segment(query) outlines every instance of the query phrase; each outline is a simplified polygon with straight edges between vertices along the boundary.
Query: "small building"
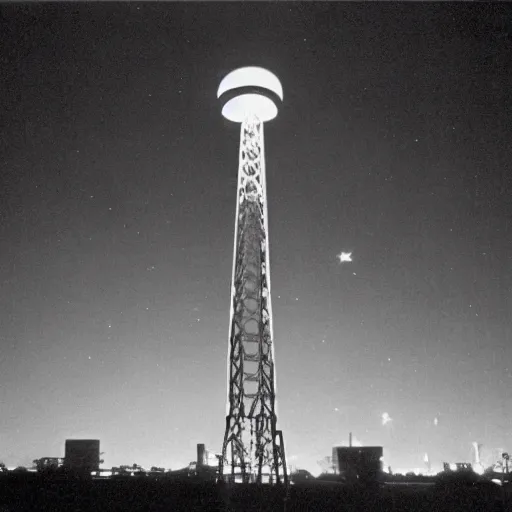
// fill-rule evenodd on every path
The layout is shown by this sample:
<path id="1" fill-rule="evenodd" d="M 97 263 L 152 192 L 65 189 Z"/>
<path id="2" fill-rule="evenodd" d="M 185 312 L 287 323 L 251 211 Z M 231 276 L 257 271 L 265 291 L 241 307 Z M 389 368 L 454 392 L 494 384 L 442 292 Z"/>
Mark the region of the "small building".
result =
<path id="1" fill-rule="evenodd" d="M 470 471 L 474 471 L 471 463 L 463 462 L 453 463 L 443 462 L 443 468 L 445 472 L 453 471 L 462 472 L 466 471 L 466 472 Z"/>
<path id="2" fill-rule="evenodd" d="M 376 483 L 380 478 L 382 471 L 382 464 L 383 448 L 379 446 L 368 446 L 364 447 L 335 447 L 333 450 L 333 461 L 336 472 L 348 483 Z"/>
<path id="3" fill-rule="evenodd" d="M 100 441 L 98 440 L 73 439 L 73 440 L 65 440 L 65 448 L 64 467 L 75 472 L 90 474 L 95 471 L 99 471 L 100 459 Z"/>
<path id="4" fill-rule="evenodd" d="M 56 457 L 44 457 L 34 460 L 33 462 L 38 472 L 48 471 L 55 470 L 59 468 L 63 465 L 63 459 Z"/>

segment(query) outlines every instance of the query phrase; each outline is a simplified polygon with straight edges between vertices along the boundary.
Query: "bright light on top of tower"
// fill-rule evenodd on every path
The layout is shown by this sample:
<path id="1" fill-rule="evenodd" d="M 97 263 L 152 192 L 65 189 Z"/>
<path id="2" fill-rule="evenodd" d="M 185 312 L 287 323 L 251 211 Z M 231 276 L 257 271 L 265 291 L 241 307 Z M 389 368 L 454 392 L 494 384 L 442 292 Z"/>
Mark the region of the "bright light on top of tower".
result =
<path id="1" fill-rule="evenodd" d="M 239 68 L 231 72 L 222 80 L 217 93 L 217 99 L 225 92 L 235 88 L 249 86 L 258 86 L 268 89 L 278 95 L 281 100 L 283 100 L 283 93 L 282 86 L 278 78 L 272 72 L 260 67 L 245 67 L 243 68 Z"/>
<path id="2" fill-rule="evenodd" d="M 282 86 L 278 78 L 268 70 L 258 67 L 245 67 L 234 70 L 221 81 L 217 94 L 223 105 L 222 110 L 222 115 L 231 121 L 240 123 L 249 116 L 255 115 L 263 122 L 270 121 L 276 117 L 283 98 Z"/>

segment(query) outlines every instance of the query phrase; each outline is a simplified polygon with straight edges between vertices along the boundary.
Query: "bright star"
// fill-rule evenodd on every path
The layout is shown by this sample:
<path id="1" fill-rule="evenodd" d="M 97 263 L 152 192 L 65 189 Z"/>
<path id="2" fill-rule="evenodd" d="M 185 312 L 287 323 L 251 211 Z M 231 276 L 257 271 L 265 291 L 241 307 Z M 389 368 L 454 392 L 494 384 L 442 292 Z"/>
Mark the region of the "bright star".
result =
<path id="1" fill-rule="evenodd" d="M 341 252 L 337 257 L 339 259 L 340 263 L 347 262 L 352 262 L 352 257 L 351 259 L 352 253 Z"/>

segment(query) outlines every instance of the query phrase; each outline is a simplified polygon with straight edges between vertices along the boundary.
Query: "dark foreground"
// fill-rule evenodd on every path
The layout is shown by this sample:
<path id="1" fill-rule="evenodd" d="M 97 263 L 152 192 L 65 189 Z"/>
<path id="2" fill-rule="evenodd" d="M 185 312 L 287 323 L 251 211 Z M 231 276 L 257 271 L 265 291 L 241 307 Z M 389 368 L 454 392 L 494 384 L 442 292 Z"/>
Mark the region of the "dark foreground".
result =
<path id="1" fill-rule="evenodd" d="M 287 496 L 283 488 L 248 486 L 222 487 L 214 483 L 198 483 L 144 479 L 77 481 L 57 479 L 7 477 L 0 479 L 0 512 L 54 512 L 167 511 L 287 511 L 346 511 L 377 512 L 421 511 L 430 512 L 453 511 L 512 512 L 512 492 L 497 486 L 480 488 L 456 485 L 445 486 L 399 485 L 386 485 L 373 489 L 361 489 L 332 486 L 291 486 Z"/>

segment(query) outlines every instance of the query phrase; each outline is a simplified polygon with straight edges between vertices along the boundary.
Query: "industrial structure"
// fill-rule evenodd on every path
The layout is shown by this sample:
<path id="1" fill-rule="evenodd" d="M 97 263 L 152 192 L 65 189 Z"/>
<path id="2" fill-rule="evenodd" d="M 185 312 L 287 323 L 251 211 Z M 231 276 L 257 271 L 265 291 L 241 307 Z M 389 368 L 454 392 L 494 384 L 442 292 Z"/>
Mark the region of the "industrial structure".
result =
<path id="1" fill-rule="evenodd" d="M 333 460 L 336 473 L 340 474 L 346 483 L 356 483 L 369 484 L 378 482 L 382 472 L 382 464 L 383 448 L 379 446 L 374 446 L 354 447 L 351 446 L 347 447 L 337 447 L 333 448 Z"/>
<path id="2" fill-rule="evenodd" d="M 269 248 L 263 125 L 276 117 L 283 98 L 282 86 L 277 77 L 267 70 L 255 66 L 235 69 L 221 81 L 217 96 L 222 105 L 222 115 L 230 121 L 241 124 L 231 300 L 228 358 L 228 404 L 225 433 L 219 465 L 219 480 L 232 482 L 287 483 L 287 473 L 282 432 L 277 429 L 275 378 L 270 280 Z"/>
<path id="3" fill-rule="evenodd" d="M 98 472 L 100 464 L 100 440 L 78 439 L 69 439 L 65 441 L 65 448 L 64 467 L 70 470 L 90 475 L 93 472 Z"/>

